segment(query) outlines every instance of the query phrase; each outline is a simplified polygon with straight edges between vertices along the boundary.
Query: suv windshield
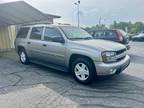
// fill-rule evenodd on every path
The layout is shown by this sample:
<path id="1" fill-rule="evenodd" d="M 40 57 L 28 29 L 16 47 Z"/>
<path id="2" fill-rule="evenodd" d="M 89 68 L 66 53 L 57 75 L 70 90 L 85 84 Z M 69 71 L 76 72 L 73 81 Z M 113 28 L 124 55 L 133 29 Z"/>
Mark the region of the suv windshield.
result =
<path id="1" fill-rule="evenodd" d="M 93 37 L 88 33 L 84 30 L 80 28 L 76 27 L 73 27 L 69 26 L 71 27 L 66 26 L 65 27 L 61 27 L 61 28 L 67 37 L 67 38 L 71 40 L 80 39 L 93 39 Z"/>

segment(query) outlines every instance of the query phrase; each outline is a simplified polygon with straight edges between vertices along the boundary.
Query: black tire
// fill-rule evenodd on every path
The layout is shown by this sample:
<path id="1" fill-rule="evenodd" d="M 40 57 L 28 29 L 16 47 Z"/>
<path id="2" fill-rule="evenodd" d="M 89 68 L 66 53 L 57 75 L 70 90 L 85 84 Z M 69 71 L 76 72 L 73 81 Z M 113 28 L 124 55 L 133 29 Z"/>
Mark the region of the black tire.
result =
<path id="1" fill-rule="evenodd" d="M 26 52 L 24 48 L 21 48 L 18 53 L 19 54 L 19 58 L 21 63 L 26 65 L 29 64 L 29 60 Z M 21 55 L 22 57 L 22 52 L 25 56 L 25 60 L 22 60 Z"/>
<path id="2" fill-rule="evenodd" d="M 71 63 L 71 71 L 73 76 L 75 80 L 83 84 L 88 84 L 92 83 L 94 79 L 96 76 L 96 71 L 94 65 L 91 60 L 90 60 L 86 58 L 79 58 L 75 60 Z M 86 65 L 89 71 L 89 75 L 87 79 L 85 80 L 81 80 L 78 78 L 77 77 L 75 72 L 75 68 L 77 64 L 80 64 L 78 63 L 82 63 Z"/>

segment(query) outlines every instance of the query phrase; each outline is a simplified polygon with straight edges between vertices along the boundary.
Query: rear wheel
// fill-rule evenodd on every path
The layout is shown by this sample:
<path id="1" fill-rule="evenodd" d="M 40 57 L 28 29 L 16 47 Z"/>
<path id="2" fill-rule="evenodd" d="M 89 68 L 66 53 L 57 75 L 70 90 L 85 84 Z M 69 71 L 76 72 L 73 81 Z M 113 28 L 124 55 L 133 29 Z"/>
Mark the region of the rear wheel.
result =
<path id="1" fill-rule="evenodd" d="M 22 64 L 28 64 L 29 62 L 28 56 L 27 55 L 25 49 L 20 49 L 19 53 L 17 54 L 19 54 L 19 58 Z"/>
<path id="2" fill-rule="evenodd" d="M 95 69 L 93 63 L 89 60 L 85 58 L 80 58 L 76 59 L 72 64 L 71 69 L 73 75 L 76 80 L 77 81 L 83 84 L 87 84 L 92 83 L 92 82 L 94 78 L 95 76 L 96 78 L 96 74 Z"/>

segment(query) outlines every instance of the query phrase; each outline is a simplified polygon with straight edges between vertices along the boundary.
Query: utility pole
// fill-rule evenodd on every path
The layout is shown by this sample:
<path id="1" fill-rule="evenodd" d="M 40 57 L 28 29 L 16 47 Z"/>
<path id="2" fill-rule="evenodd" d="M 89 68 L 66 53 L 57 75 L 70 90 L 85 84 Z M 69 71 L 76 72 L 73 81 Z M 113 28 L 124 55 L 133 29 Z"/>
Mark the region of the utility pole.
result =
<path id="1" fill-rule="evenodd" d="M 79 10 L 80 0 L 79 0 L 75 3 L 74 3 L 77 7 L 77 17 L 78 23 L 78 27 L 80 27 L 80 14 Z"/>
<path id="2" fill-rule="evenodd" d="M 99 21 L 99 25 L 101 25 L 101 19 L 102 19 L 100 15 Z"/>
<path id="3" fill-rule="evenodd" d="M 102 29 L 101 24 L 101 15 L 99 19 L 99 24 L 98 28 L 101 30 Z"/>

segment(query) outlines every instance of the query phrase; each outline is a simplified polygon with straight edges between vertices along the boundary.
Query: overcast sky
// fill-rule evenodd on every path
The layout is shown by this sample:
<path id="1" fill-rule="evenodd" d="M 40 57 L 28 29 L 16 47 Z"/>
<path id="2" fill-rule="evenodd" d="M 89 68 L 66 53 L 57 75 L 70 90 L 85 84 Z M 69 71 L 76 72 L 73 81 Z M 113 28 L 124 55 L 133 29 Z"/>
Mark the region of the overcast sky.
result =
<path id="1" fill-rule="evenodd" d="M 98 24 L 100 16 L 101 16 L 102 20 L 102 23 L 110 24 L 111 23 L 115 20 L 118 21 L 144 21 L 144 0 L 81 0 L 80 9 L 81 13 L 80 17 L 80 21 L 81 25 L 85 26 L 86 25 L 93 25 Z M 62 18 L 58 20 L 55 21 L 57 22 L 68 23 L 72 24 L 76 24 L 77 22 L 77 14 L 76 7 L 73 3 L 78 1 L 76 0 L 23 0 L 30 4 L 34 7 L 42 11 L 43 12 L 51 14 L 60 15 Z M 0 2 L 17 1 L 15 0 L 0 0 Z"/>

